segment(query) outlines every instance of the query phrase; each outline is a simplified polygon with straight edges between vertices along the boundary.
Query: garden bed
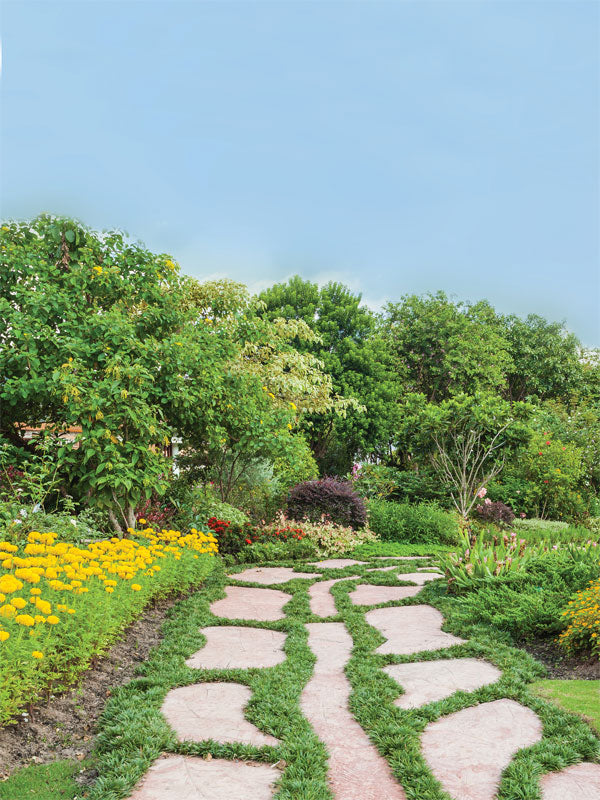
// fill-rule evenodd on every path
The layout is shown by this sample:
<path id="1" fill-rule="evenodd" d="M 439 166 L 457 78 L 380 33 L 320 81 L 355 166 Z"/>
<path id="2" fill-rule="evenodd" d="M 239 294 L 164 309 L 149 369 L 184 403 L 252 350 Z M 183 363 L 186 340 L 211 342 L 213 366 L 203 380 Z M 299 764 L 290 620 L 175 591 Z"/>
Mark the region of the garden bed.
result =
<path id="1" fill-rule="evenodd" d="M 564 679 L 587 679 L 594 680 L 600 678 L 600 663 L 595 656 L 578 655 L 574 656 L 568 654 L 556 643 L 555 638 L 539 637 L 531 639 L 517 641 L 516 645 L 530 654 L 547 668 L 549 678 Z"/>

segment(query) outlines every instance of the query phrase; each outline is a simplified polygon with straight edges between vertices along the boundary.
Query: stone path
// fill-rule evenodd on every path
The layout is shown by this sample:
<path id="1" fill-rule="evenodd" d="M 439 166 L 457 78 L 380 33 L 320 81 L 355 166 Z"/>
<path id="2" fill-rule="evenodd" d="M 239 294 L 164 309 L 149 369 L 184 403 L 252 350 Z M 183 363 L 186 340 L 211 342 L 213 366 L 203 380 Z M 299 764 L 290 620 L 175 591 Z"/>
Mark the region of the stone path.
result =
<path id="1" fill-rule="evenodd" d="M 267 587 L 298 579 L 314 581 L 300 591 L 307 591 L 311 613 L 321 618 L 338 614 L 330 588 L 342 580 L 359 583 L 348 596 L 354 607 L 403 602 L 422 591 L 425 583 L 440 578 L 440 571 L 401 573 L 402 563 L 385 567 L 369 566 L 386 557 L 374 557 L 367 562 L 338 558 L 303 565 L 308 569 L 366 568 L 365 573 L 396 571 L 398 581 L 416 584 L 409 586 L 380 586 L 361 582 L 360 574 L 324 580 L 321 572 L 296 572 L 288 567 L 253 567 L 230 576 L 234 583 L 256 583 L 261 587 L 227 585 L 225 598 L 212 602 L 211 611 L 223 624 L 201 628 L 207 643 L 184 662 L 192 669 L 269 669 L 285 662 L 286 633 L 268 628 L 230 624 L 239 621 L 274 623 L 285 618 L 284 607 L 292 599 L 291 593 Z M 354 644 L 344 622 L 306 622 L 308 646 L 316 658 L 313 672 L 301 694 L 300 709 L 328 752 L 328 783 L 334 800 L 406 800 L 407 793 L 349 709 L 351 686 L 344 671 Z M 428 723 L 421 736 L 422 755 L 433 775 L 453 800 L 495 800 L 502 773 L 518 751 L 541 740 L 542 723 L 530 709 L 508 698 L 469 706 Z M 156 760 L 130 796 L 130 800 L 266 800 L 275 797 L 284 762 L 279 756 L 276 764 L 259 763 L 263 757 L 256 754 L 257 762 L 165 754 Z M 220 679 L 174 688 L 166 694 L 161 710 L 180 741 L 236 743 L 256 748 L 286 744 L 247 720 L 245 713 L 253 691 L 243 683 L 227 681 L 227 673 Z M 400 713 L 446 698 L 457 692 L 470 692 L 500 680 L 501 671 L 481 658 L 438 658 L 383 666 L 382 670 L 398 684 L 399 697 L 394 701 Z M 430 605 L 393 605 L 366 611 L 365 620 L 386 638 L 374 653 L 402 656 L 443 650 L 466 641 L 441 629 L 444 621 L 441 613 Z M 542 800 L 600 800 L 600 765 L 583 763 L 541 777 L 540 788 Z M 395 557 L 398 562 L 417 560 L 425 557 Z M 410 797 L 417 797 L 419 788 L 411 785 Z M 385 722 L 386 705 L 379 710 Z M 401 752 L 405 745 L 399 740 L 397 747 Z"/>

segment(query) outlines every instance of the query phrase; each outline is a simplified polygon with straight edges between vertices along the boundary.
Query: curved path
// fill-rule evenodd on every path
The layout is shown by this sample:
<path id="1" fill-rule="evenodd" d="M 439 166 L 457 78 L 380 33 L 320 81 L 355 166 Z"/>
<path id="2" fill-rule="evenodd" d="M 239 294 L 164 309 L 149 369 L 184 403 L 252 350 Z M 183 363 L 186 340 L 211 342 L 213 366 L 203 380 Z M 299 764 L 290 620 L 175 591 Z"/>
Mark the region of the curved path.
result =
<path id="1" fill-rule="evenodd" d="M 497 682 L 502 674 L 497 667 L 479 658 L 445 656 L 444 651 L 466 641 L 442 630 L 444 619 L 436 608 L 412 600 L 428 582 L 441 576 L 425 567 L 410 573 L 412 557 L 398 558 L 393 566 L 377 566 L 378 556 L 366 562 L 349 559 L 329 559 L 303 565 L 304 573 L 288 567 L 253 567 L 232 575 L 224 597 L 210 605 L 217 624 L 201 629 L 206 644 L 185 661 L 191 669 L 268 669 L 284 662 L 286 634 L 264 626 L 285 618 L 284 608 L 299 584 L 307 594 L 312 619 L 344 616 L 330 590 L 342 581 L 354 582 L 345 607 L 354 609 L 384 640 L 373 652 L 401 657 L 412 656 L 418 660 L 390 664 L 380 669 L 399 686 L 395 704 L 402 714 L 461 692 L 470 693 Z M 334 800 L 406 800 L 408 787 L 415 798 L 415 787 L 402 786 L 388 764 L 351 712 L 349 702 L 352 687 L 344 671 L 354 645 L 344 622 L 316 622 L 305 619 L 309 647 L 316 659 L 313 673 L 302 693 L 299 707 L 328 752 L 328 785 Z M 432 777 L 453 800 L 495 800 L 502 774 L 519 750 L 535 745 L 542 737 L 542 724 L 533 711 L 511 699 L 502 698 L 471 705 L 426 724 L 421 737 L 421 756 Z M 283 761 L 276 764 L 166 754 L 157 760 L 130 796 L 130 800 L 269 800 L 276 797 Z M 252 698 L 251 688 L 226 678 L 171 689 L 160 708 L 180 741 L 278 747 L 280 741 L 248 720 L 245 711 Z M 600 800 L 600 764 L 583 763 L 541 777 L 541 800 Z M 399 585 L 375 585 L 376 572 L 395 573 Z M 329 570 L 351 568 L 359 574 L 331 578 Z M 380 715 L 390 714 L 382 702 Z M 288 592 L 278 587 L 291 581 Z"/>

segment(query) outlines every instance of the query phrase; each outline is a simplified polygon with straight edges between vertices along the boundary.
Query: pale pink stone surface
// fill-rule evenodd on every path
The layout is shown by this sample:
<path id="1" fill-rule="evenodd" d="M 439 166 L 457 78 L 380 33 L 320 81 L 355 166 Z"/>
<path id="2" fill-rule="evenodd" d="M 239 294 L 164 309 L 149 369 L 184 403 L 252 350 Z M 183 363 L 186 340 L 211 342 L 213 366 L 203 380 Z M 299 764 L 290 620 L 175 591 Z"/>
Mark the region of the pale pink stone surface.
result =
<path id="1" fill-rule="evenodd" d="M 314 583 L 309 587 L 308 591 L 310 599 L 310 608 L 312 613 L 318 616 L 325 617 L 334 615 L 338 613 L 335 604 L 333 596 L 331 594 L 330 590 L 333 585 L 349 578 L 338 578 Z"/>
<path id="2" fill-rule="evenodd" d="M 218 682 L 220 683 L 201 683 L 172 689 L 167 694 L 161 708 L 163 714 L 180 739 L 199 742 L 209 739 L 222 743 L 237 742 L 258 746 L 279 744 L 279 740 L 272 736 L 262 732 L 244 717 L 244 711 L 252 695 L 250 688 L 242 684 Z"/>
<path id="3" fill-rule="evenodd" d="M 392 566 L 379 567 L 371 568 L 365 571 L 368 572 L 372 572 L 376 571 L 380 572 L 397 571 L 400 567 L 402 565 L 390 565 Z"/>
<path id="4" fill-rule="evenodd" d="M 375 556 L 374 559 L 397 560 L 422 560 L 429 559 L 431 556 Z"/>
<path id="5" fill-rule="evenodd" d="M 386 666 L 382 669 L 404 688 L 405 693 L 395 700 L 395 705 L 404 709 L 416 708 L 424 704 L 448 697 L 459 690 L 468 692 L 497 681 L 501 676 L 501 671 L 487 661 L 471 658 L 449 659 L 426 662 L 417 662 Z"/>
<path id="6" fill-rule="evenodd" d="M 258 668 L 271 667 L 284 661 L 286 656 L 283 651 L 286 635 L 281 632 L 250 627 L 225 626 L 221 627 L 205 627 L 200 630 L 207 638 L 206 645 L 185 661 L 186 665 L 192 668 L 218 669 L 249 668 Z"/>
<path id="7" fill-rule="evenodd" d="M 315 566 L 323 568 L 342 568 L 359 565 L 364 565 L 369 562 L 358 561 L 353 559 L 333 558 L 312 563 L 308 566 Z"/>
<path id="8" fill-rule="evenodd" d="M 387 641 L 382 644 L 375 652 L 380 653 L 394 653 L 403 655 L 428 650 L 437 650 L 457 644 L 465 643 L 463 639 L 442 631 L 443 615 L 436 609 L 427 605 L 414 605 L 370 610 L 365 616 L 367 622 L 377 628 Z"/>
<path id="9" fill-rule="evenodd" d="M 284 618 L 283 606 L 291 600 L 292 596 L 279 590 L 260 588 L 229 586 L 225 589 L 227 597 L 213 602 L 210 607 L 213 614 L 217 616 L 233 619 L 243 619 L 263 621 L 274 621 Z"/>
<path id="10" fill-rule="evenodd" d="M 365 584 L 357 587 L 349 596 L 354 605 L 373 605 L 386 602 L 402 600 L 408 597 L 414 596 L 421 591 L 421 587 L 410 587 L 380 586 Z"/>
<path id="11" fill-rule="evenodd" d="M 229 576 L 236 581 L 258 583 L 266 585 L 284 583 L 293 579 L 310 579 L 320 577 L 320 573 L 296 573 L 292 568 L 286 567 L 257 567 L 247 569 L 239 573 Z"/>
<path id="12" fill-rule="evenodd" d="M 219 759 L 205 760 L 197 757 L 170 755 L 159 758 L 152 766 L 131 795 L 129 800 L 271 800 L 274 792 L 273 786 L 281 774 L 269 765 Z"/>
<path id="13" fill-rule="evenodd" d="M 440 579 L 440 574 L 434 573 L 416 572 L 414 573 L 398 573 L 396 578 L 400 581 L 409 581 L 419 585 L 423 585 L 430 581 Z"/>
<path id="14" fill-rule="evenodd" d="M 584 762 L 571 766 L 560 771 L 547 774 L 541 780 L 540 784 L 542 796 L 542 800 L 600 800 L 600 764 Z"/>
<path id="15" fill-rule="evenodd" d="M 335 800 L 405 800 L 404 790 L 395 780 L 386 761 L 382 758 L 348 709 L 348 699 L 351 688 L 343 670 L 352 650 L 352 640 L 342 623 L 311 623 L 306 626 L 309 632 L 309 646 L 317 658 L 313 675 L 302 693 L 301 708 L 318 736 L 326 745 L 329 755 L 329 784 Z"/>
<path id="16" fill-rule="evenodd" d="M 502 699 L 468 708 L 442 718 L 428 725 L 422 735 L 422 752 L 432 772 L 447 793 L 456 800 L 493 800 L 496 796 L 502 773 L 518 750 L 533 745 L 542 738 L 542 724 L 536 714 L 528 708 L 510 699 Z"/>

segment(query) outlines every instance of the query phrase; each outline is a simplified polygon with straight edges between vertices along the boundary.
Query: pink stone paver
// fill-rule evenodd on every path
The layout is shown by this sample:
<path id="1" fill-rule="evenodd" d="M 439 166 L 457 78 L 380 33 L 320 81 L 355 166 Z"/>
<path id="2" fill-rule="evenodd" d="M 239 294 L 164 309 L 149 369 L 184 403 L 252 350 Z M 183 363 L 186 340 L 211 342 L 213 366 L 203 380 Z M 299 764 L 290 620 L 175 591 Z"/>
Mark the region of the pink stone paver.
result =
<path id="1" fill-rule="evenodd" d="M 493 800 L 496 796 L 502 773 L 518 750 L 535 744 L 542 738 L 542 724 L 536 714 L 528 708 L 510 699 L 502 699 L 467 708 L 431 723 L 425 729 L 422 736 L 422 752 L 432 772 L 447 793 L 456 800 Z"/>
<path id="2" fill-rule="evenodd" d="M 197 757 L 171 755 L 161 757 L 152 765 L 131 796 L 129 800 L 209 800 L 271 800 L 274 791 L 273 785 L 280 776 L 279 772 L 269 765 L 219 759 L 206 760 Z"/>
<path id="3" fill-rule="evenodd" d="M 459 690 L 469 692 L 486 685 L 496 682 L 501 676 L 501 671 L 487 661 L 471 658 L 447 659 L 425 662 L 417 662 L 385 666 L 383 670 L 405 689 L 405 693 L 395 700 L 395 705 L 404 709 L 416 708 L 427 703 L 436 701 L 450 696 Z"/>
<path id="4" fill-rule="evenodd" d="M 233 579 L 237 581 L 258 583 L 267 585 L 284 583 L 293 579 L 310 579 L 320 577 L 320 573 L 296 573 L 292 568 L 286 567 L 256 567 L 243 570 L 245 571 L 229 576 Z"/>
<path id="5" fill-rule="evenodd" d="M 338 578 L 314 583 L 309 587 L 308 591 L 310 598 L 310 608 L 312 613 L 318 616 L 325 617 L 338 614 L 333 597 L 330 590 L 333 585 L 341 581 L 348 580 L 348 578 Z"/>
<path id="6" fill-rule="evenodd" d="M 331 559 L 327 559 L 317 562 L 312 563 L 309 565 L 323 568 L 342 568 L 359 565 L 365 565 L 369 563 L 352 559 L 332 558 Z"/>
<path id="7" fill-rule="evenodd" d="M 413 573 L 397 573 L 397 579 L 401 581 L 409 581 L 419 585 L 423 585 L 430 581 L 439 579 L 441 575 L 436 573 L 417 572 Z"/>
<path id="8" fill-rule="evenodd" d="M 366 572 L 376 572 L 374 571 L 382 572 L 395 571 L 399 570 L 399 569 L 401 565 L 396 564 L 398 565 L 392 565 L 390 566 L 370 568 L 371 569 L 366 570 Z"/>
<path id="9" fill-rule="evenodd" d="M 600 800 L 600 765 L 586 762 L 570 766 L 560 771 L 547 774 L 540 781 L 542 800 Z"/>
<path id="10" fill-rule="evenodd" d="M 408 597 L 414 596 L 421 591 L 421 587 L 409 587 L 381 586 L 364 584 L 357 587 L 349 596 L 354 605 L 373 605 L 386 602 L 402 600 Z"/>
<path id="11" fill-rule="evenodd" d="M 367 622 L 377 628 L 387 640 L 374 652 L 383 653 L 410 654 L 428 650 L 436 650 L 462 643 L 466 640 L 442 631 L 443 617 L 438 610 L 428 605 L 413 605 L 401 607 L 393 607 L 371 610 L 364 616 Z"/>
<path id="12" fill-rule="evenodd" d="M 224 626 L 222 627 L 205 627 L 200 630 L 207 638 L 206 645 L 185 661 L 186 665 L 192 668 L 219 669 L 229 669 L 238 668 L 242 669 L 271 667 L 283 662 L 286 658 L 283 651 L 286 635 L 278 631 L 249 627 Z"/>
<path id="13" fill-rule="evenodd" d="M 430 556 L 375 556 L 374 559 L 397 560 L 425 560 L 430 558 Z"/>
<path id="14" fill-rule="evenodd" d="M 272 736 L 262 732 L 245 718 L 244 711 L 252 695 L 250 688 L 240 683 L 200 683 L 173 689 L 168 692 L 163 703 L 161 710 L 168 722 L 178 735 L 179 739 L 199 742 L 210 739 L 221 743 L 238 742 L 259 747 L 266 745 L 278 746 L 279 740 Z"/>
<path id="15" fill-rule="evenodd" d="M 274 621 L 284 618 L 283 606 L 292 599 L 291 595 L 278 590 L 259 588 L 228 586 L 226 590 L 227 596 L 212 603 L 210 609 L 217 616 L 233 619 L 243 619 L 263 621 Z"/>
<path id="16" fill-rule="evenodd" d="M 348 699 L 351 689 L 349 682 L 344 673 L 344 667 L 349 658 L 353 641 L 342 623 L 308 623 L 307 627 L 309 634 L 309 646 L 317 658 L 313 675 L 302 693 L 301 708 L 318 736 L 326 745 L 329 755 L 329 784 L 335 800 L 406 800 L 402 787 L 396 782 L 386 761 L 382 758 L 348 709 Z"/>

